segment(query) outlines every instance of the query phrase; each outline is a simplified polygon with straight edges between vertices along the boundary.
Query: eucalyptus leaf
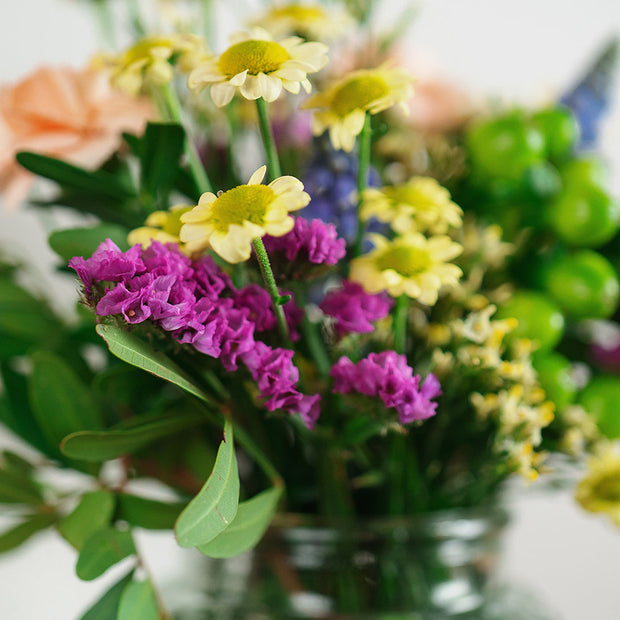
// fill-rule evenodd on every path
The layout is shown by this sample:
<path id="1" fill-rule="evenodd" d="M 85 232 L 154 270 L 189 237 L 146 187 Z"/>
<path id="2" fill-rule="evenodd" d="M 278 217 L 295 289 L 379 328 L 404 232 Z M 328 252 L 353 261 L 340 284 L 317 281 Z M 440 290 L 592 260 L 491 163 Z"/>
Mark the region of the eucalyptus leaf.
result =
<path id="1" fill-rule="evenodd" d="M 126 362 L 174 384 L 203 401 L 208 403 L 212 402 L 198 387 L 194 385 L 181 368 L 161 352 L 155 351 L 152 347 L 129 332 L 112 325 L 101 324 L 96 327 L 98 333 L 107 343 L 111 353 Z"/>
<path id="2" fill-rule="evenodd" d="M 95 430 L 102 427 L 102 415 L 90 390 L 86 385 L 65 362 L 62 358 L 49 351 L 39 351 L 31 356 L 32 368 L 29 384 L 30 403 L 36 420 L 48 442 L 56 450 L 65 436 L 78 431 Z"/>
<path id="3" fill-rule="evenodd" d="M 75 548 L 80 551 L 88 538 L 95 532 L 109 525 L 114 512 L 115 504 L 115 498 L 113 494 L 104 490 L 84 493 L 78 505 L 73 511 L 58 522 L 57 528 L 61 535 Z"/>
<path id="4" fill-rule="evenodd" d="M 176 520 L 186 505 L 186 503 L 177 502 L 175 503 L 164 502 L 123 493 L 117 495 L 117 502 L 118 506 L 116 515 L 118 519 L 126 521 L 133 526 L 155 530 L 166 530 L 173 529 Z"/>
<path id="5" fill-rule="evenodd" d="M 117 620 L 118 613 L 121 597 L 127 585 L 131 582 L 134 571 L 132 570 L 127 575 L 117 582 L 82 616 L 80 620 Z"/>
<path id="6" fill-rule="evenodd" d="M 16 158 L 19 164 L 34 174 L 52 180 L 66 188 L 85 191 L 93 195 L 99 195 L 118 200 L 123 200 L 135 196 L 135 190 L 124 183 L 114 175 L 103 171 L 89 171 L 57 159 L 36 153 L 22 151 L 16 154 Z"/>
<path id="7" fill-rule="evenodd" d="M 231 524 L 215 538 L 206 544 L 198 546 L 199 551 L 208 556 L 216 558 L 225 558 L 235 556 L 251 549 L 256 545 L 263 535 L 270 523 L 282 492 L 281 488 L 275 487 L 262 492 L 251 499 L 239 504 L 237 513 Z"/>
<path id="8" fill-rule="evenodd" d="M 115 429 L 104 431 L 85 431 L 74 433 L 65 437 L 61 444 L 60 449 L 65 456 L 73 459 L 92 462 L 100 462 L 117 458 L 124 455 L 133 453 L 143 448 L 154 441 L 193 426 L 204 423 L 204 416 L 193 414 L 187 414 L 162 418 L 141 424 L 139 418 L 131 428 Z"/>
<path id="9" fill-rule="evenodd" d="M 76 574 L 81 580 L 90 581 L 95 579 L 104 573 L 112 566 L 135 553 L 135 548 L 131 533 L 127 530 L 119 530 L 112 527 L 107 527 L 94 532 L 84 543 L 79 555 L 76 567 Z"/>
<path id="10" fill-rule="evenodd" d="M 117 620 L 161 620 L 158 608 L 157 601 L 153 587 L 149 580 L 143 581 L 133 581 L 126 586 L 121 596 Z"/>
<path id="11" fill-rule="evenodd" d="M 183 547 L 194 547 L 205 544 L 214 538 L 229 526 L 234 519 L 237 512 L 239 500 L 239 479 L 237 462 L 234 450 L 232 424 L 227 419 L 224 431 L 224 439 L 220 445 L 213 470 L 202 489 L 191 501 L 176 521 L 175 531 L 178 542 Z"/>
<path id="12" fill-rule="evenodd" d="M 28 540 L 34 534 L 53 525 L 57 518 L 56 514 L 35 514 L 16 526 L 0 534 L 0 553 L 9 551 L 19 546 Z"/>
<path id="13" fill-rule="evenodd" d="M 90 257 L 98 247 L 103 240 L 111 239 L 123 252 L 130 248 L 127 241 L 128 229 L 117 224 L 105 223 L 94 227 L 67 229 L 53 232 L 49 237 L 48 242 L 50 246 L 66 263 L 75 256 Z"/>

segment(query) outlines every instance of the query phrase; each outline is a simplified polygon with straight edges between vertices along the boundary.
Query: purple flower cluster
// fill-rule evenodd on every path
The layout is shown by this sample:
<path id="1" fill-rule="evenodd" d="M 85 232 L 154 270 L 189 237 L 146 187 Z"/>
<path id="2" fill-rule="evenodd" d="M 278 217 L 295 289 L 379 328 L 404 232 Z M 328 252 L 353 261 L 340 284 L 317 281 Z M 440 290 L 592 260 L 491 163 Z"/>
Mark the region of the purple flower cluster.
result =
<path id="1" fill-rule="evenodd" d="M 320 305 L 321 310 L 327 315 L 336 319 L 335 328 L 339 336 L 348 333 L 365 333 L 372 332 L 374 328 L 371 322 L 379 320 L 387 316 L 393 304 L 392 300 L 386 293 L 374 294 L 366 293 L 360 284 L 344 280 L 340 289 L 328 291 Z"/>
<path id="2" fill-rule="evenodd" d="M 255 331 L 270 329 L 276 325 L 269 297 L 260 287 L 235 288 L 229 277 L 207 256 L 195 261 L 183 256 L 173 244 L 165 245 L 155 242 L 145 250 L 138 245 L 123 253 L 112 241 L 108 240 L 101 244 L 91 258 L 74 257 L 69 263 L 83 282 L 88 300 L 93 303 L 99 316 L 120 315 L 129 323 L 139 323 L 148 319 L 167 332 L 180 343 L 190 344 L 200 352 L 220 360 L 227 372 L 237 370 L 239 360 L 247 367 L 258 384 L 261 396 L 267 400 L 265 405 L 268 410 L 283 409 L 291 413 L 300 413 L 309 427 L 314 424 L 319 414 L 318 404 L 319 396 L 305 396 L 297 391 L 298 370 L 292 362 L 293 351 L 274 349 L 254 338 Z M 105 289 L 100 298 L 96 300 L 93 288 L 96 283 L 117 283 L 111 288 Z M 287 316 L 291 323 L 301 318 L 297 306 L 292 304 Z"/>
<path id="3" fill-rule="evenodd" d="M 372 353 L 356 364 L 346 357 L 341 357 L 331 370 L 330 374 L 334 380 L 334 391 L 341 393 L 358 392 L 367 396 L 380 397 L 386 407 L 393 407 L 398 411 L 400 423 L 404 424 L 426 419 L 435 415 L 437 404 L 431 400 L 441 394 L 440 383 L 433 374 L 429 374 L 420 388 L 420 375 L 413 375 L 413 370 L 407 364 L 405 356 L 391 350 L 379 353 Z"/>
<path id="4" fill-rule="evenodd" d="M 314 264 L 334 265 L 347 253 L 344 239 L 338 238 L 335 226 L 316 219 L 309 221 L 301 217 L 295 217 L 295 224 L 293 229 L 285 235 L 280 237 L 265 236 L 263 240 L 268 253 L 282 252 L 288 261 L 293 261 L 298 258 L 303 258 Z"/>

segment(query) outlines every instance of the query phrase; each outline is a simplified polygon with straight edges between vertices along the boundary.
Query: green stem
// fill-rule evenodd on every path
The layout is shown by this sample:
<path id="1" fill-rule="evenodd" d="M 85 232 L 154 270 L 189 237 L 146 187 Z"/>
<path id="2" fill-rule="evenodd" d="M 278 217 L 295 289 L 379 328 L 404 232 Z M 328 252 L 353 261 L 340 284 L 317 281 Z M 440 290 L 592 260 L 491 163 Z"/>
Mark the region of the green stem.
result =
<path id="1" fill-rule="evenodd" d="M 106 0 L 96 0 L 95 7 L 101 33 L 102 40 L 105 46 L 112 50 L 116 48 L 115 41 L 115 31 L 110 8 L 110 3 Z"/>
<path id="2" fill-rule="evenodd" d="M 320 375 L 325 378 L 329 377 L 329 373 L 332 365 L 319 332 L 320 326 L 310 322 L 306 316 L 301 324 L 306 343 L 315 362 Z"/>
<path id="3" fill-rule="evenodd" d="M 207 43 L 212 50 L 215 46 L 215 35 L 214 26 L 216 22 L 213 13 L 213 7 L 214 3 L 213 0 L 201 0 L 202 28 L 203 34 Z"/>
<path id="4" fill-rule="evenodd" d="M 409 302 L 409 297 L 403 293 L 398 299 L 397 302 L 394 321 L 394 329 L 395 349 L 397 353 L 402 354 L 406 353 L 407 347 L 407 325 Z"/>
<path id="5" fill-rule="evenodd" d="M 371 127 L 371 115 L 367 112 L 362 130 L 359 137 L 358 171 L 357 180 L 358 205 L 357 214 L 357 231 L 354 249 L 354 255 L 359 256 L 362 252 L 364 232 L 364 227 L 360 215 L 360 211 L 362 200 L 362 192 L 366 189 L 368 170 L 370 165 L 372 128 Z"/>
<path id="6" fill-rule="evenodd" d="M 260 96 L 256 101 L 260 130 L 263 143 L 265 148 L 271 180 L 274 180 L 282 175 L 279 159 L 272 133 L 269 121 L 266 101 Z"/>
<path id="7" fill-rule="evenodd" d="M 261 272 L 272 301 L 273 306 L 282 338 L 286 346 L 290 348 L 290 340 L 288 328 L 283 308 L 282 306 L 286 299 L 280 296 L 268 255 L 261 238 L 255 238 L 253 244 Z"/>
<path id="8" fill-rule="evenodd" d="M 193 178 L 196 185 L 201 194 L 207 192 L 213 192 L 212 186 L 191 136 L 184 124 L 182 107 L 177 94 L 172 84 L 168 83 L 161 86 L 161 93 L 164 103 L 166 115 L 168 119 L 184 127 L 186 136 L 184 147 L 188 165 Z"/>
<path id="9" fill-rule="evenodd" d="M 144 26 L 139 6 L 137 0 L 128 0 L 128 7 L 130 19 L 132 25 L 134 29 L 135 33 L 138 37 L 144 37 L 146 34 L 146 29 Z"/>

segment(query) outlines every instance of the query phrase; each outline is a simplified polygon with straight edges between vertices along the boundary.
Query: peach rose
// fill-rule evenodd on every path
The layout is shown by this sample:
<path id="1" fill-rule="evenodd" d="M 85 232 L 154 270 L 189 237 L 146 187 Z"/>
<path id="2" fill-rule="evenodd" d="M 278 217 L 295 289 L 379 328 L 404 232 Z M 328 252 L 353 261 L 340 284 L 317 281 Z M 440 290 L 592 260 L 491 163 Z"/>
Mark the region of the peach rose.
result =
<path id="1" fill-rule="evenodd" d="M 15 162 L 15 154 L 20 151 L 31 151 L 59 158 L 83 167 L 97 168 L 121 145 L 121 132 L 140 132 L 154 113 L 149 101 L 133 98 L 112 90 L 104 73 L 90 69 L 78 70 L 61 67 L 42 67 L 16 84 L 0 88 L 0 189 L 8 206 L 14 206 L 24 200 L 34 177 Z"/>

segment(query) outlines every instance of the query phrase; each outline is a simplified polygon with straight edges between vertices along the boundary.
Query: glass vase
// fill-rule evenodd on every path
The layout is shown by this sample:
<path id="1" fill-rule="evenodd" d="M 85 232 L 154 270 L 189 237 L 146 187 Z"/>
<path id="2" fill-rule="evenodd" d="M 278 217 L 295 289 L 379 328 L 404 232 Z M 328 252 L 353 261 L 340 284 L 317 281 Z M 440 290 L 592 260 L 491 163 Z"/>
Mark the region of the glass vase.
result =
<path id="1" fill-rule="evenodd" d="M 500 508 L 481 511 L 454 511 L 434 513 L 422 517 L 366 521 L 360 524 L 327 522 L 296 515 L 279 516 L 254 552 L 226 560 L 208 560 L 205 567 L 205 598 L 199 611 L 174 614 L 181 620 L 298 620 L 309 619 L 350 620 L 444 620 L 453 618 L 472 620 L 546 620 L 553 619 L 530 594 L 501 586 L 496 579 L 502 533 L 508 521 L 506 513 Z"/>

